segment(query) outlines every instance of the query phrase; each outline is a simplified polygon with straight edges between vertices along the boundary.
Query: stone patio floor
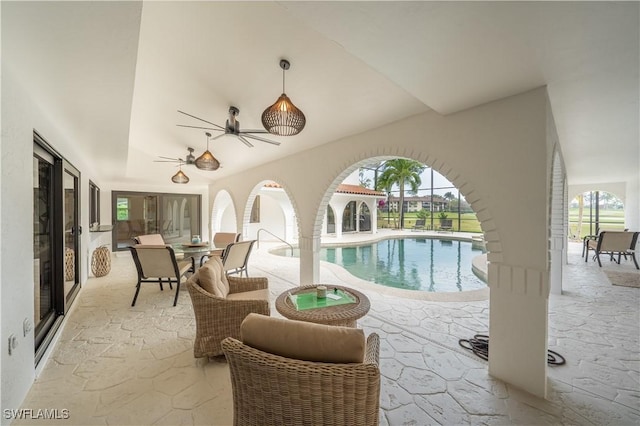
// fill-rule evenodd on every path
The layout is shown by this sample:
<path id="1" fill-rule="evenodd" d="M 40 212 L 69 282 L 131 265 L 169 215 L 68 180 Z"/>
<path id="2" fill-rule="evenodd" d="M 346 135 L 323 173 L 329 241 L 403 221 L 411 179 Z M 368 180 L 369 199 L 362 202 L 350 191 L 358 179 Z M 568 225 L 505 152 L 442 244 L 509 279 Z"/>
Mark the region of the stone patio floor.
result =
<path id="1" fill-rule="evenodd" d="M 549 392 L 547 400 L 534 397 L 488 375 L 486 362 L 463 350 L 457 340 L 488 332 L 488 290 L 456 301 L 421 300 L 404 296 L 353 277 L 337 266 L 322 263 L 321 282 L 355 286 L 371 299 L 371 312 L 358 322 L 367 334 L 375 332 L 381 336 L 380 366 L 382 375 L 380 421 L 382 425 L 544 424 L 615 425 L 640 425 L 640 289 L 611 285 L 597 263 L 580 258 L 580 244 L 570 244 L 562 296 L 551 295 L 549 303 L 549 347 L 566 357 L 567 365 L 548 368 Z M 81 425 L 232 425 L 232 399 L 227 364 L 222 360 L 194 359 L 192 351 L 195 323 L 188 291 L 181 291 L 177 307 L 172 307 L 172 292 L 160 292 L 156 285 L 143 286 L 136 307 L 130 307 L 136 281 L 134 265 L 127 253 L 114 256 L 112 272 L 105 277 L 89 279 L 81 292 L 50 355 L 21 408 L 69 409 L 69 418 L 54 423 Z M 252 253 L 249 270 L 252 276 L 268 276 L 272 303 L 280 293 L 298 284 L 298 260 L 269 254 L 265 245 Z M 606 261 L 605 268 L 637 273 L 629 260 L 620 265 Z M 13 424 L 42 424 L 46 421 L 19 420 Z M 279 315 L 272 305 L 272 315 Z"/>

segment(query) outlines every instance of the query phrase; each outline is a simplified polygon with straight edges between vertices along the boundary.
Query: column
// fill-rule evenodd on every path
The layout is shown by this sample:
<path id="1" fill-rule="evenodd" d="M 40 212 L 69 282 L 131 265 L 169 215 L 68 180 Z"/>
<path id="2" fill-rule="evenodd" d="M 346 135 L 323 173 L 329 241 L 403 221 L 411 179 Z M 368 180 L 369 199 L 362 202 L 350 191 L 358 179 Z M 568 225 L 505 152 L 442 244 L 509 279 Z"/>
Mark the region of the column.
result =
<path id="1" fill-rule="evenodd" d="M 315 237 L 301 236 L 299 240 L 300 256 L 300 285 L 305 285 L 314 284 L 319 282 L 319 261 L 320 241 L 320 237 Z"/>

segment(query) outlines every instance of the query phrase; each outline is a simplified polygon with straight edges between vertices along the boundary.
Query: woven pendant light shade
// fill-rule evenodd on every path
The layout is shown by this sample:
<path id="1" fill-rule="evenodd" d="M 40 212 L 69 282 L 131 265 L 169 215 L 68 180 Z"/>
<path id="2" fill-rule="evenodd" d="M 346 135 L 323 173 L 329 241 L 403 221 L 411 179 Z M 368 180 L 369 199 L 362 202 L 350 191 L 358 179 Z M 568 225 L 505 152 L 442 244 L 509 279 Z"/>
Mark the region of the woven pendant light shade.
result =
<path id="1" fill-rule="evenodd" d="M 189 182 L 189 178 L 185 175 L 183 171 L 180 169 L 171 179 L 173 183 L 180 184 L 185 184 Z"/>
<path id="2" fill-rule="evenodd" d="M 199 157 L 195 160 L 195 164 L 197 168 L 204 170 L 213 171 L 217 170 L 220 166 L 220 162 L 213 156 L 211 152 L 207 150 Z"/>
<path id="3" fill-rule="evenodd" d="M 283 92 L 276 102 L 265 110 L 262 115 L 262 121 L 263 125 L 268 132 L 276 135 L 285 136 L 291 136 L 300 133 L 306 125 L 306 119 L 302 111 L 296 107 Z"/>
<path id="4" fill-rule="evenodd" d="M 279 64 L 283 71 L 283 88 L 282 93 L 275 103 L 266 109 L 262 115 L 262 123 L 264 127 L 269 133 L 281 136 L 291 136 L 296 135 L 304 129 L 306 122 L 306 118 L 302 111 L 294 105 L 285 93 L 285 71 L 289 69 L 290 65 L 289 61 L 282 59 Z"/>

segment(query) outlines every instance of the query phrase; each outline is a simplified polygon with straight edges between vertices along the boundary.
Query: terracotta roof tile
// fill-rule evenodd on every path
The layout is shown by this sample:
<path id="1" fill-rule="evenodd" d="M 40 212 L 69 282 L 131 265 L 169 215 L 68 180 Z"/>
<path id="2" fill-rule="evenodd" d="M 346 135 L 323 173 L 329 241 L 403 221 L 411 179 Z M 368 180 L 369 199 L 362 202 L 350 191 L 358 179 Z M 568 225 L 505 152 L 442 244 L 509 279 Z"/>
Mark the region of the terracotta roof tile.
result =
<path id="1" fill-rule="evenodd" d="M 387 195 L 383 192 L 377 191 L 357 185 L 347 184 L 339 184 L 335 192 L 340 193 L 376 196 L 384 197 Z M 274 182 L 265 183 L 264 187 L 269 188 L 281 188 L 281 185 Z"/>

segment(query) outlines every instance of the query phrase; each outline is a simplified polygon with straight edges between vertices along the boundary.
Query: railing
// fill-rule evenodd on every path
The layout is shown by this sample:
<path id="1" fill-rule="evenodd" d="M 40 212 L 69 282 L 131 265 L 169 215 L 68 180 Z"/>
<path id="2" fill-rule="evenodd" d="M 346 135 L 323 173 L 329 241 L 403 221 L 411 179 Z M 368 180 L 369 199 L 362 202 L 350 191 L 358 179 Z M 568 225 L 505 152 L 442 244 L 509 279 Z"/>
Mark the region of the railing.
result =
<path id="1" fill-rule="evenodd" d="M 257 247 L 259 250 L 260 244 L 260 232 L 263 231 L 274 237 L 288 246 L 291 250 L 291 255 L 293 258 L 293 246 L 284 240 L 266 229 L 262 228 L 260 228 L 257 232 L 257 237 L 256 235 L 257 243 Z"/>

